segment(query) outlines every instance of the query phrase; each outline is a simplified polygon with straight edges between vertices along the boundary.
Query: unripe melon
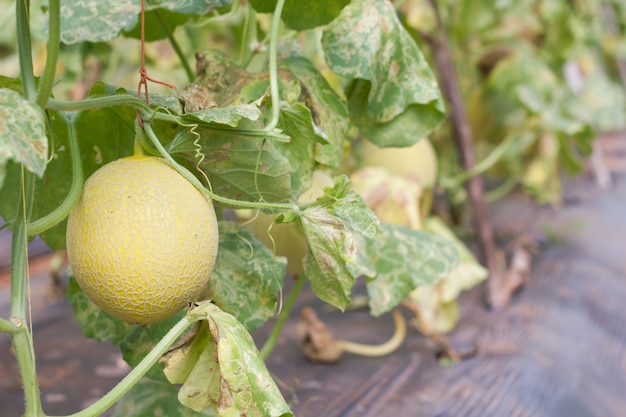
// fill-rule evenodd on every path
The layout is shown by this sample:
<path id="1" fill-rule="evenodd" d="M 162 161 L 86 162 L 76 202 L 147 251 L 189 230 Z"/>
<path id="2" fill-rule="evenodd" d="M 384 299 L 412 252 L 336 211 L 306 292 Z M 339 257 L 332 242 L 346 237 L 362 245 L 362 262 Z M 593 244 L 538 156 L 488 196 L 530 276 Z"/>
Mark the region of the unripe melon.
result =
<path id="1" fill-rule="evenodd" d="M 410 177 L 419 181 L 424 188 L 431 188 L 436 184 L 438 170 L 437 159 L 433 146 L 427 138 L 423 138 L 415 144 L 409 147 L 397 148 L 399 147 L 380 148 L 369 141 L 364 141 L 362 153 L 362 167 L 380 167 L 386 169 L 391 175 L 406 176 Z"/>
<path id="2" fill-rule="evenodd" d="M 259 213 L 256 219 L 247 224 L 264 243 L 270 248 L 275 248 L 275 252 L 277 256 L 283 256 L 287 258 L 287 262 L 286 273 L 293 275 L 299 275 L 303 270 L 302 260 L 306 253 L 306 239 L 304 233 L 296 222 L 272 224 L 277 216 L 261 213 Z M 312 182 L 312 186 L 300 196 L 299 201 L 301 203 L 312 201 L 322 196 L 325 188 L 333 185 L 333 179 L 330 175 L 323 171 L 314 171 Z M 268 229 L 271 237 L 268 234 Z"/>
<path id="3" fill-rule="evenodd" d="M 205 288 L 216 259 L 219 238 L 216 217 L 211 201 L 160 157 L 135 156 L 117 160 L 102 167 L 86 181 L 79 201 L 69 215 L 67 229 L 67 247 L 69 262 L 76 280 L 85 294 L 104 311 L 127 322 L 145 325 L 162 320 L 175 314 L 199 296 Z"/>

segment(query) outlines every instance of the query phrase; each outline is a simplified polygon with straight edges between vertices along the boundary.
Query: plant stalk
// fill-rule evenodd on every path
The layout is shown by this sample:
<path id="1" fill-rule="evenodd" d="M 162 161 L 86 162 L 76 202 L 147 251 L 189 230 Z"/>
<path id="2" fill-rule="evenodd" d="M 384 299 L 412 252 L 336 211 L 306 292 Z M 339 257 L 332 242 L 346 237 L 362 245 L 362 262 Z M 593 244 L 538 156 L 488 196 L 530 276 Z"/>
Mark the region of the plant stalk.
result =
<path id="1" fill-rule="evenodd" d="M 28 258 L 27 239 L 27 224 L 32 204 L 34 185 L 34 175 L 22 166 L 22 180 L 20 198 L 18 205 L 18 214 L 13 223 L 11 268 L 11 322 L 22 331 L 18 331 L 12 334 L 12 343 L 22 380 L 25 403 L 25 416 L 42 416 L 40 393 L 36 373 L 34 351 L 32 343 L 32 337 L 27 327 L 26 313 L 27 309 Z"/>
<path id="2" fill-rule="evenodd" d="M 51 94 L 53 86 L 60 46 L 60 0 L 49 0 L 49 33 L 47 45 L 47 54 L 45 66 L 38 87 L 37 102 L 42 109 L 46 107 L 47 102 Z"/>
<path id="3" fill-rule="evenodd" d="M 166 334 L 129 374 L 128 374 L 109 392 L 87 408 L 65 417 L 89 417 L 98 416 L 112 406 L 136 384 L 161 357 L 180 336 L 194 323 L 203 317 L 187 314 Z"/>
<path id="4" fill-rule="evenodd" d="M 260 351 L 262 359 L 267 359 L 275 347 L 284 325 L 298 296 L 307 280 L 305 275 L 301 274 L 295 278 L 295 283 L 274 325 L 268 338 Z"/>
<path id="5" fill-rule="evenodd" d="M 277 45 L 278 33 L 280 25 L 280 20 L 285 0 L 277 0 L 272 22 L 270 36 L 269 59 L 270 92 L 272 105 L 272 118 L 264 130 L 268 132 L 273 130 L 277 126 L 280 115 L 280 99 L 278 83 L 277 64 Z"/>
<path id="6" fill-rule="evenodd" d="M 29 12 L 28 8 L 29 4 L 29 0 L 16 0 L 17 35 L 18 53 L 20 68 L 20 74 L 24 96 L 29 100 L 34 100 L 37 93 L 33 71 L 29 18 Z"/>
<path id="7" fill-rule="evenodd" d="M 175 38 L 172 32 L 169 28 L 166 23 L 158 12 L 157 9 L 153 9 L 152 11 L 159 22 L 169 41 L 174 50 L 178 57 L 184 69 L 190 83 L 194 82 L 196 77 L 194 72 L 191 67 L 180 45 Z"/>
<path id="8" fill-rule="evenodd" d="M 435 14 L 437 28 L 437 32 L 434 36 L 427 38 L 432 49 L 443 95 L 449 109 L 453 135 L 464 169 L 469 171 L 473 170 L 476 164 L 473 146 L 473 135 L 471 130 L 457 78 L 444 26 L 439 9 L 438 0 L 430 0 L 430 4 Z M 487 301 L 492 308 L 500 308 L 509 301 L 505 290 L 504 277 L 498 262 L 494 235 L 485 199 L 482 178 L 478 176 L 472 176 L 467 183 L 467 188 L 474 219 L 475 231 L 477 235 L 481 258 L 484 264 L 489 271 Z"/>
<path id="9" fill-rule="evenodd" d="M 12 322 L 11 321 L 0 318 L 0 332 L 11 334 L 18 333 L 16 332 L 22 331 L 22 327 L 18 326 Z"/>
<path id="10" fill-rule="evenodd" d="M 52 212 L 28 225 L 28 232 L 29 236 L 34 236 L 56 225 L 66 218 L 70 211 L 78 201 L 81 194 L 83 182 L 83 173 L 82 164 L 76 131 L 74 119 L 68 120 L 61 115 L 65 119 L 68 131 L 69 141 L 69 151 L 72 164 L 72 182 L 71 187 L 64 201 Z"/>

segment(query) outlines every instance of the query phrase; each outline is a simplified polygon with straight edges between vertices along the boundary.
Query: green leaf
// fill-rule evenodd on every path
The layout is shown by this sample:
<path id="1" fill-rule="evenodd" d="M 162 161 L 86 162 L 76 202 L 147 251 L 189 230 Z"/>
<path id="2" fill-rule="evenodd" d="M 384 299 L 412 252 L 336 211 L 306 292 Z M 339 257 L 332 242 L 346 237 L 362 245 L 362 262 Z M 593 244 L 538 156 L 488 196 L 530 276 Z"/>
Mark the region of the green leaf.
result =
<path id="1" fill-rule="evenodd" d="M 364 113 L 352 121 L 360 128 L 364 123 L 363 117 L 367 117 L 373 123 L 388 123 L 404 113 L 409 106 L 414 105 L 428 114 L 420 131 L 408 132 L 397 142 L 384 142 L 389 139 L 374 135 L 368 138 L 381 147 L 392 146 L 407 146 L 414 143 L 436 125 L 433 121 L 433 115 L 439 114 L 437 124 L 444 117 L 443 104 L 436 80 L 423 55 L 414 41 L 401 24 L 391 3 L 383 0 L 355 0 L 343 9 L 339 17 L 335 19 L 323 33 L 322 45 L 328 66 L 336 73 L 350 79 L 367 80 L 371 85 L 366 98 L 359 95 L 359 101 L 352 99 L 349 103 L 352 115 L 356 114 L 357 108 Z M 367 136 L 369 129 L 365 129 L 362 133 Z"/>
<path id="2" fill-rule="evenodd" d="M 191 171 L 197 173 L 200 169 L 209 179 L 213 192 L 221 196 L 237 200 L 254 201 L 264 200 L 270 202 L 285 201 L 291 199 L 291 168 L 288 160 L 278 152 L 271 140 L 260 137 L 237 135 L 227 131 L 219 131 L 201 128 L 180 127 L 176 136 L 169 150 L 175 158 L 184 162 Z M 240 124 L 240 128 L 254 128 L 245 119 Z"/>
<path id="3" fill-rule="evenodd" d="M 279 66 L 288 70 L 295 75 L 302 85 L 302 99 L 310 110 L 313 120 L 315 129 L 322 132 L 329 141 L 316 143 L 315 159 L 318 163 L 334 167 L 338 166 L 342 160 L 342 148 L 343 142 L 350 128 L 349 115 L 345 101 L 339 97 L 325 79 L 308 59 L 300 56 L 292 56 L 280 61 Z"/>
<path id="4" fill-rule="evenodd" d="M 100 342 L 106 341 L 110 341 L 115 344 L 119 344 L 135 326 L 113 317 L 104 312 L 91 301 L 83 292 L 74 277 L 70 275 L 67 291 L 67 295 L 73 310 L 75 318 L 81 330 L 86 337 L 94 339 Z"/>
<path id="5" fill-rule="evenodd" d="M 277 298 L 284 281 L 286 262 L 284 258 L 276 258 L 271 250 L 248 229 L 244 228 L 233 222 L 219 222 L 219 248 L 216 263 L 208 284 L 207 298 L 211 300 L 223 310 L 233 315 L 250 333 L 270 318 L 276 314 Z"/>
<path id="6" fill-rule="evenodd" d="M 353 85 L 348 102 L 351 120 L 359 129 L 363 136 L 380 147 L 405 147 L 413 145 L 420 139 L 429 134 L 442 120 L 442 113 L 436 101 L 426 105 L 410 104 L 403 112 L 388 122 L 376 122 L 369 117 L 367 111 L 368 98 L 371 85 L 370 81 L 356 80 Z"/>
<path id="7" fill-rule="evenodd" d="M 346 176 L 336 178 L 334 187 L 325 189 L 325 194 L 303 210 L 299 218 L 307 241 L 307 250 L 303 265 L 305 273 L 311 283 L 312 288 L 320 299 L 340 309 L 344 309 L 350 301 L 350 293 L 355 280 L 355 272 L 370 269 L 366 258 L 358 256 L 361 239 L 373 239 L 379 231 L 379 220 L 367 207 L 359 195 L 349 190 L 349 181 Z"/>
<path id="8" fill-rule="evenodd" d="M 253 339 L 243 326 L 231 315 L 221 310 L 211 302 L 198 307 L 206 314 L 206 320 L 201 322 L 197 333 L 193 339 L 182 346 L 166 354 L 162 360 L 165 365 L 165 372 L 171 383 L 182 384 L 178 396 L 181 403 L 197 411 L 216 407 L 218 416 L 293 416 L 289 408 L 271 377 L 257 349 Z"/>
<path id="9" fill-rule="evenodd" d="M 0 75 L 0 88 L 6 88 L 11 90 L 21 95 L 23 93 L 20 78 L 17 78 L 7 77 L 3 75 Z"/>
<path id="10" fill-rule="evenodd" d="M 287 27 L 294 30 L 300 31 L 320 26 L 328 23 L 338 16 L 341 11 L 351 0 L 301 0 L 299 1 L 286 1 L 284 5 L 281 17 Z M 277 0 L 251 0 L 250 3 L 259 13 L 273 13 L 275 9 Z"/>
<path id="11" fill-rule="evenodd" d="M 196 412 L 180 403 L 177 398 L 179 388 L 167 382 L 152 380 L 148 378 L 143 378 L 116 404 L 112 417 L 144 417 L 165 416 L 188 417 L 217 417 L 216 411 L 210 408 L 200 413 Z"/>
<path id="12" fill-rule="evenodd" d="M 284 143 L 275 143 L 274 145 L 277 151 L 286 158 L 289 162 L 291 173 L 291 187 L 295 200 L 304 191 L 310 188 L 315 165 L 314 152 L 316 144 L 322 141 L 322 139 L 315 130 L 312 119 L 310 110 L 304 105 L 300 103 L 293 103 L 281 107 L 280 117 L 278 127 L 291 138 L 290 142 Z"/>
<path id="13" fill-rule="evenodd" d="M 33 104 L 11 89 L 5 88 L 0 88 L 0 188 L 4 183 L 6 163 L 9 159 L 22 164 L 26 168 L 41 178 L 46 168 L 48 153 L 48 140 L 46 136 L 46 131 L 44 115 L 40 108 Z"/>
<path id="14" fill-rule="evenodd" d="M 122 30 L 131 31 L 137 23 L 142 4 L 137 0 L 109 0 L 105 1 L 95 0 L 78 0 L 80 1 L 65 2 L 61 3 L 61 42 L 68 44 L 86 41 L 93 42 L 106 41 L 115 38 Z M 230 0 L 146 0 L 146 10 L 163 9 L 182 14 L 193 15 L 204 15 L 211 9 L 232 3 Z"/>
<path id="15" fill-rule="evenodd" d="M 409 293 L 419 286 L 434 284 L 449 274 L 458 263 L 458 253 L 453 242 L 437 235 L 414 230 L 405 227 L 382 223 L 382 235 L 374 241 L 370 240 L 369 245 L 376 245 L 377 256 L 375 262 L 376 276 L 368 280 L 367 288 L 370 299 L 369 303 L 372 315 L 378 316 L 398 305 Z"/>
<path id="16" fill-rule="evenodd" d="M 167 33 L 163 27 L 164 25 L 170 33 L 174 33 L 176 27 L 184 24 L 192 17 L 191 15 L 179 13 L 165 9 L 158 8 L 160 9 L 146 10 L 145 19 L 145 41 L 150 42 L 166 38 L 167 37 Z M 137 24 L 130 30 L 123 29 L 122 34 L 127 37 L 138 39 L 141 39 L 141 24 Z"/>

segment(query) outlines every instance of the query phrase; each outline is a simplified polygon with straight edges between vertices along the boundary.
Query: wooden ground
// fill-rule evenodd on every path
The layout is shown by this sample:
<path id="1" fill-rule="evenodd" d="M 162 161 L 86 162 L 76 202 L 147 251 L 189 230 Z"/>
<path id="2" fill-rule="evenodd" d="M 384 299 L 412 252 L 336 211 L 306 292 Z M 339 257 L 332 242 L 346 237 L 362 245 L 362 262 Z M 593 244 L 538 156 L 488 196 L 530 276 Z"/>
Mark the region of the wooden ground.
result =
<path id="1" fill-rule="evenodd" d="M 372 417 L 376 416 L 469 417 L 626 417 L 626 166 L 626 137 L 614 136 L 604 142 L 616 183 L 610 190 L 599 190 L 586 175 L 567 183 L 564 206 L 558 210 L 546 207 L 536 209 L 524 196 L 511 197 L 492 207 L 492 215 L 502 238 L 522 233 L 545 237 L 547 245 L 535 259 L 530 285 L 501 312 L 489 312 L 482 304 L 482 287 L 462 296 L 462 318 L 451 338 L 453 344 L 461 349 L 477 345 L 477 355 L 451 367 L 440 367 L 434 356 L 434 345 L 411 328 L 403 346 L 388 358 L 368 359 L 347 354 L 335 365 L 312 364 L 301 356 L 295 334 L 297 315 L 288 322 L 278 346 L 268 362 L 298 417 Z M 46 270 L 48 258 L 44 256 L 31 264 L 35 344 L 45 411 L 51 414 L 68 414 L 106 392 L 127 371 L 114 346 L 85 339 L 75 325 L 68 302 L 51 296 Z M 391 317 L 373 319 L 363 310 L 343 314 L 326 311 L 310 292 L 304 292 L 295 310 L 307 305 L 313 306 L 334 334 L 350 340 L 375 343 L 386 340 L 392 333 Z M 21 416 L 22 411 L 21 389 L 8 337 L 0 335 L 0 412 L 3 417 Z M 0 314 L 7 318 L 9 303 L 6 272 L 0 275 Z M 267 331 L 266 326 L 256 336 L 261 343 Z"/>

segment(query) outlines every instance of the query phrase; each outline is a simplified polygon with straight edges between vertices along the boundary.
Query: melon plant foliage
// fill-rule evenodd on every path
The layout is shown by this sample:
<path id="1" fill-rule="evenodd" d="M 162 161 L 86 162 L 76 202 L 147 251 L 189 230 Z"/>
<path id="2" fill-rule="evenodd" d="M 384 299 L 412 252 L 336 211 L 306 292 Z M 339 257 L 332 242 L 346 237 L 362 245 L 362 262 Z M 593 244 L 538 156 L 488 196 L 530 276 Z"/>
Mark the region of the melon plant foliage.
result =
<path id="1" fill-rule="evenodd" d="M 532 193 L 545 188 L 561 167 L 580 169 L 580 155 L 588 153 L 593 132 L 623 126 L 626 100 L 615 88 L 614 62 L 626 56 L 626 9 L 619 0 L 608 1 L 617 19 L 617 31 L 607 39 L 593 2 L 578 1 L 572 8 L 563 1 L 401 0 L 145 0 L 145 63 L 149 77 L 171 84 L 171 89 L 148 81 L 149 90 L 137 87 L 142 60 L 141 0 L 0 1 L 16 10 L 0 17 L 0 42 L 15 60 L 0 60 L 0 215 L 13 232 L 12 320 L 0 318 L 0 330 L 12 335 L 20 366 L 33 360 L 26 322 L 27 240 L 38 236 L 55 251 L 66 248 L 67 213 L 78 196 L 83 180 L 108 163 L 138 152 L 164 157 L 212 201 L 218 218 L 219 246 L 212 275 L 200 298 L 170 318 L 144 326 L 132 325 L 107 314 L 90 300 L 72 277 L 66 293 L 84 336 L 117 344 L 132 370 L 115 391 L 87 408 L 84 415 L 96 415 L 114 405 L 113 416 L 293 416 L 252 337 L 259 326 L 275 317 L 284 290 L 286 262 L 252 230 L 231 219 L 233 210 L 261 211 L 282 223 L 295 223 L 307 242 L 301 273 L 319 299 L 343 311 L 350 303 L 355 282 L 365 280 L 371 315 L 376 316 L 391 310 L 418 288 L 446 278 L 458 264 L 457 242 L 435 234 L 381 221 L 352 188 L 349 177 L 360 142 L 367 141 L 379 147 L 408 147 L 431 135 L 445 177 L 463 177 L 446 130 L 446 111 L 426 42 L 438 30 L 432 4 L 442 5 L 440 19 L 450 41 L 481 156 L 495 149 L 500 156 L 487 165 L 523 183 Z M 24 371 L 26 415 L 42 415 L 36 376 Z M 333 182 L 310 201 L 303 201 L 317 171 L 333 174 Z M 574 91 L 560 70 L 572 60 L 583 72 L 584 85 Z M 611 103 L 595 101 L 596 92 L 606 92 Z M 456 181 L 441 181 L 453 195 Z"/>
<path id="2" fill-rule="evenodd" d="M 16 4 L 16 20 L 31 27 L 17 25 L 18 52 L 23 57 L 40 44 L 59 54 L 58 65 L 44 66 L 39 81 L 23 66 L 0 77 L 0 214 L 17 235 L 38 236 L 53 249 L 65 249 L 67 218 L 49 220 L 48 215 L 63 210 L 82 182 L 105 164 L 138 152 L 170 158 L 170 164 L 189 170 L 193 184 L 211 196 L 219 219 L 219 247 L 210 282 L 194 305 L 165 320 L 143 326 L 127 324 L 95 306 L 72 277 L 67 291 L 77 322 L 87 337 L 117 343 L 133 371 L 121 384 L 127 394 L 117 403 L 114 415 L 292 416 L 251 335 L 257 327 L 275 316 L 285 277 L 285 261 L 248 229 L 224 219 L 231 209 L 249 208 L 279 215 L 280 222 L 296 222 L 307 238 L 307 251 L 303 261 L 304 276 L 320 299 L 342 310 L 350 303 L 353 285 L 361 277 L 374 282 L 379 275 L 392 278 L 384 291 L 371 293 L 372 313 L 388 311 L 417 286 L 432 283 L 449 273 L 458 260 L 451 242 L 396 226 L 391 233 L 351 188 L 348 176 L 338 175 L 316 200 L 295 203 L 311 185 L 314 171 L 339 169 L 355 137 L 362 136 L 381 146 L 409 146 L 430 132 L 445 116 L 436 80 L 419 47 L 406 31 L 391 2 L 379 0 L 285 2 L 280 21 L 272 17 L 277 1 L 180 0 L 146 1 L 145 37 L 149 75 L 174 85 L 173 91 L 150 83 L 150 95 L 137 98 L 141 2 L 84 0 L 80 2 L 49 1 L 30 4 L 30 22 L 24 4 Z M 411 250 L 413 255 L 400 265 L 377 257 L 382 248 L 384 253 Z M 111 405 L 106 398 L 85 410 L 94 414 Z M 168 349 L 194 321 L 197 325 L 175 348 Z M 26 249 L 14 246 L 14 259 L 26 260 Z M 26 406 L 28 411 L 41 406 L 27 393 Z M 156 48 L 167 44 L 171 59 Z M 125 73 L 130 63 L 136 63 L 131 76 Z M 350 95 L 343 92 L 341 85 L 352 85 Z M 95 58 L 101 67 L 88 67 Z M 396 294 L 391 300 L 384 293 Z"/>

